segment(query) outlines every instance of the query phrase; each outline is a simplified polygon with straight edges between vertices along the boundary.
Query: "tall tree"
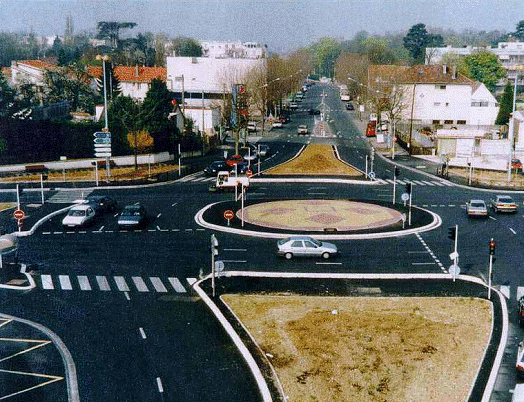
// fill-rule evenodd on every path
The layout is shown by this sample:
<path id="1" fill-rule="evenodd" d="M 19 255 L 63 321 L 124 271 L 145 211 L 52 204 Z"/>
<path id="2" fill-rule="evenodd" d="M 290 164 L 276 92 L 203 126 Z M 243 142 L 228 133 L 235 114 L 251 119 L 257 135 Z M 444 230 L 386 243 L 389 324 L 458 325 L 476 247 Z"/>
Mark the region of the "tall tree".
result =
<path id="1" fill-rule="evenodd" d="M 4 75 L 0 72 L 0 117 L 10 117 L 14 111 L 16 107 L 15 100 L 15 93 L 13 89 L 9 86 L 7 80 Z"/>
<path id="2" fill-rule="evenodd" d="M 199 42 L 191 38 L 181 36 L 177 36 L 173 41 L 173 49 L 176 56 L 183 57 L 201 57 L 203 53 L 203 49 Z"/>
<path id="3" fill-rule="evenodd" d="M 499 80 L 506 77 L 506 71 L 495 54 L 488 51 L 481 51 L 465 56 L 460 59 L 460 71 L 467 76 L 485 84 L 488 89 L 493 92 L 494 91 Z"/>
<path id="4" fill-rule="evenodd" d="M 168 118 L 169 114 L 173 111 L 172 98 L 170 91 L 168 90 L 165 82 L 159 79 L 153 79 L 145 98 L 141 106 L 141 119 L 145 128 L 152 134 L 166 130 L 170 125 Z"/>
<path id="5" fill-rule="evenodd" d="M 504 91 L 499 103 L 499 111 L 495 123 L 497 125 L 504 125 L 508 124 L 510 115 L 513 111 L 513 87 L 509 81 L 508 81 L 504 87 Z"/>
<path id="6" fill-rule="evenodd" d="M 424 60 L 426 47 L 438 47 L 443 46 L 444 42 L 443 37 L 438 34 L 429 34 L 424 24 L 420 23 L 412 26 L 404 38 L 404 46 L 409 52 L 413 59 L 415 64 L 420 64 L 424 63 Z"/>
<path id="7" fill-rule="evenodd" d="M 120 31 L 123 29 L 132 29 L 138 24 L 133 22 L 127 22 L 101 21 L 97 23 L 97 30 L 96 39 L 108 39 L 112 48 L 116 50 L 119 46 L 120 38 Z"/>
<path id="8" fill-rule="evenodd" d="M 522 20 L 518 22 L 516 26 L 516 30 L 513 34 L 514 37 L 521 41 L 524 41 L 524 20 Z"/>
<path id="9" fill-rule="evenodd" d="M 336 40 L 332 38 L 327 37 L 321 39 L 312 45 L 310 49 L 316 54 L 317 68 L 319 73 L 324 76 L 332 78 L 335 74 L 335 64 L 338 57 L 341 51 L 340 43 Z"/>

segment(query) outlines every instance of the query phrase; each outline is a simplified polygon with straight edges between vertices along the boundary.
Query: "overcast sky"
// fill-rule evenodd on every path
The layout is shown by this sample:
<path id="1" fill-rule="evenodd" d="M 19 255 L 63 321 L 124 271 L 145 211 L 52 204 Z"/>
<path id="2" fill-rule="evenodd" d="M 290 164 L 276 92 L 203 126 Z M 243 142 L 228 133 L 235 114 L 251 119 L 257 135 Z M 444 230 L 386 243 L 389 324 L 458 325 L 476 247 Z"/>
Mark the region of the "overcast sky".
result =
<path id="1" fill-rule="evenodd" d="M 357 31 L 365 30 L 370 33 L 405 32 L 414 24 L 423 23 L 429 28 L 449 28 L 459 31 L 465 29 L 513 31 L 520 20 L 524 20 L 524 0 L 288 0 L 119 0 L 0 0 L 0 31 L 31 31 L 44 35 L 63 35 L 66 16 L 70 14 L 73 18 L 74 32 L 95 31 L 97 21 L 137 22 L 138 26 L 129 32 L 134 36 L 139 32 L 163 32 L 171 36 L 183 35 L 201 40 L 231 40 L 254 41 L 266 44 L 274 51 L 291 50 L 309 44 L 322 37 L 329 36 L 337 38 L 351 39 Z"/>

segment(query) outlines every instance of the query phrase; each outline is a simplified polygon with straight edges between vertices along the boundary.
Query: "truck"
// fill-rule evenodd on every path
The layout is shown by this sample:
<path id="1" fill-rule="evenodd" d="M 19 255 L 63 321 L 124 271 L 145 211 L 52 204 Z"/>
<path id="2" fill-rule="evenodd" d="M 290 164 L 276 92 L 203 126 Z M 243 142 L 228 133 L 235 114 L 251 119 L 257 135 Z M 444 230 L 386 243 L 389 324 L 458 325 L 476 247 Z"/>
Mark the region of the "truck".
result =
<path id="1" fill-rule="evenodd" d="M 210 192 L 234 190 L 237 188 L 241 190 L 242 187 L 249 188 L 249 178 L 246 176 L 236 176 L 234 172 L 225 171 L 221 171 L 217 173 L 216 181 L 211 184 L 209 188 Z"/>

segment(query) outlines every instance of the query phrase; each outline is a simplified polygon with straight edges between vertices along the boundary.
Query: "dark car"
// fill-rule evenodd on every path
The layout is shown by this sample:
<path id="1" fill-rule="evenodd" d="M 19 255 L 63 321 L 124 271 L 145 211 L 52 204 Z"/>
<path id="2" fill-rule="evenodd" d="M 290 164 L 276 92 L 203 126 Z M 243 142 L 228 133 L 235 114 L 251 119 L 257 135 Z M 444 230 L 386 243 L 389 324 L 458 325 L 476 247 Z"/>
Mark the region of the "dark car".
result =
<path id="1" fill-rule="evenodd" d="M 118 207 L 117 201 L 110 196 L 98 195 L 91 195 L 86 198 L 87 203 L 93 206 L 94 209 L 97 214 L 102 214 L 116 211 Z"/>
<path id="2" fill-rule="evenodd" d="M 311 108 L 310 110 L 309 108 L 309 114 L 312 115 L 320 115 L 320 110 Z"/>
<path id="3" fill-rule="evenodd" d="M 346 104 L 346 110 L 354 110 L 354 105 L 350 102 Z"/>
<path id="4" fill-rule="evenodd" d="M 245 174 L 246 172 L 249 168 L 249 163 L 247 162 L 241 162 L 237 164 L 236 165 L 236 169 L 235 167 L 232 171 L 235 172 L 235 169 L 238 174 Z"/>
<path id="5" fill-rule="evenodd" d="M 131 229 L 140 228 L 144 226 L 147 221 L 147 213 L 145 208 L 139 203 L 134 204 L 125 206 L 118 218 L 118 229 Z"/>
<path id="6" fill-rule="evenodd" d="M 210 164 L 210 165 L 203 169 L 204 173 L 209 176 L 216 176 L 219 171 L 228 171 L 232 168 L 228 165 L 227 165 L 225 161 L 215 161 Z"/>

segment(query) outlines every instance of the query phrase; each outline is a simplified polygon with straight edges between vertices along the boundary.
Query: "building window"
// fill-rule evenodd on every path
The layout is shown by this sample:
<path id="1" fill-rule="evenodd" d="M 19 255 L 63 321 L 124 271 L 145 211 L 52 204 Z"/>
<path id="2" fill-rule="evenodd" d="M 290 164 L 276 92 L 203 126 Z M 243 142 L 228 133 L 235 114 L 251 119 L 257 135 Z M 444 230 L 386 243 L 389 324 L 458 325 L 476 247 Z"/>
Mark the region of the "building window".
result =
<path id="1" fill-rule="evenodd" d="M 444 90 L 446 89 L 446 85 L 436 85 L 435 88 L 440 90 Z"/>
<path id="2" fill-rule="evenodd" d="M 439 125 L 440 124 L 440 120 L 433 120 L 432 123 L 434 125 Z"/>
<path id="3" fill-rule="evenodd" d="M 453 120 L 446 120 L 445 119 L 444 124 L 453 124 Z"/>
<path id="4" fill-rule="evenodd" d="M 487 101 L 472 101 L 471 106 L 474 107 L 488 107 L 489 105 Z"/>
<path id="5" fill-rule="evenodd" d="M 466 120 L 457 120 L 457 124 L 465 125 L 466 124 Z"/>
<path id="6" fill-rule="evenodd" d="M 434 102 L 434 106 L 437 107 L 441 105 L 441 103 L 439 102 Z"/>

